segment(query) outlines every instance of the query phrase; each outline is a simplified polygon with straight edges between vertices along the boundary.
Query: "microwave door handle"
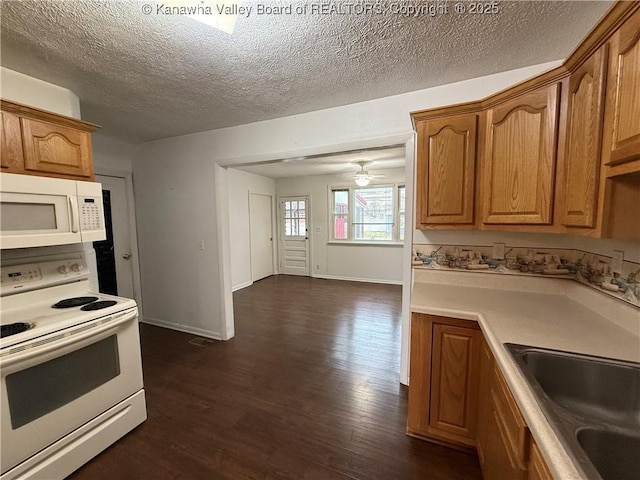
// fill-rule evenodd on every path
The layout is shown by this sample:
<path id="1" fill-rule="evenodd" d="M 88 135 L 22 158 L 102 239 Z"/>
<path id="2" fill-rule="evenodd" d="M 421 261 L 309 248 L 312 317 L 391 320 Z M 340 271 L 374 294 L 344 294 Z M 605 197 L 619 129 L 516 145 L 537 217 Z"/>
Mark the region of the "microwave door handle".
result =
<path id="1" fill-rule="evenodd" d="M 72 233 L 78 233 L 79 228 L 78 223 L 79 225 L 79 217 L 78 208 L 77 197 L 72 196 L 68 196 L 68 203 L 70 208 L 71 216 L 71 229 Z"/>
<path id="2" fill-rule="evenodd" d="M 84 332 L 72 335 L 63 339 L 53 341 L 50 343 L 37 347 L 32 347 L 18 353 L 12 355 L 8 355 L 8 358 L 0 360 L 0 368 L 6 368 L 15 364 L 74 344 L 79 343 L 91 337 L 97 336 L 114 329 L 121 325 L 137 318 L 139 312 L 135 311 L 120 316 L 116 315 L 114 320 L 110 321 L 105 324 L 90 329 Z"/>

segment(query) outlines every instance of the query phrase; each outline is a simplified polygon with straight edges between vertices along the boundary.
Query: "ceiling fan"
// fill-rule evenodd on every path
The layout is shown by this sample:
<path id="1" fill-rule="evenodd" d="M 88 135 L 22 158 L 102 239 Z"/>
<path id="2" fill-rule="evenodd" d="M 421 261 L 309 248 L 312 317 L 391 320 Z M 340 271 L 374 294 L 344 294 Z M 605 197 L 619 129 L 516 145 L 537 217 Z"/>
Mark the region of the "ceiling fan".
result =
<path id="1" fill-rule="evenodd" d="M 356 172 L 353 177 L 356 184 L 361 187 L 367 186 L 373 178 L 381 177 L 385 176 L 383 175 L 370 174 L 368 171 L 364 170 L 365 166 L 375 162 L 358 161 L 360 162 L 353 162 L 360 166 L 360 171 Z"/>

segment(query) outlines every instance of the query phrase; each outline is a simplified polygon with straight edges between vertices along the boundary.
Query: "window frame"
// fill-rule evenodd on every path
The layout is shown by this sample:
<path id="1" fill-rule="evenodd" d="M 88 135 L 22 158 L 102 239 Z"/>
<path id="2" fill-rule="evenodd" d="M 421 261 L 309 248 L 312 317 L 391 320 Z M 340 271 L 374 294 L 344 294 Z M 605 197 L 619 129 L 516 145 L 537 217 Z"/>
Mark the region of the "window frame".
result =
<path id="1" fill-rule="evenodd" d="M 328 244 L 334 244 L 392 245 L 403 245 L 405 240 L 400 238 L 400 189 L 404 189 L 405 193 L 405 210 L 406 208 L 406 182 L 395 182 L 391 183 L 370 184 L 366 187 L 362 187 L 355 185 L 337 185 L 328 187 L 329 205 L 329 212 Z M 392 187 L 391 210 L 393 212 L 392 235 L 392 240 L 359 240 L 355 239 L 355 225 L 353 221 L 355 217 L 355 190 L 365 190 L 371 188 L 384 188 L 386 187 Z M 342 213 L 336 213 L 335 208 L 335 196 L 333 192 L 344 191 L 348 192 L 348 202 L 346 214 Z M 347 219 L 347 239 L 335 238 L 335 218 L 340 215 L 346 215 Z M 405 216 L 405 237 L 406 235 L 406 213 L 402 212 Z"/>

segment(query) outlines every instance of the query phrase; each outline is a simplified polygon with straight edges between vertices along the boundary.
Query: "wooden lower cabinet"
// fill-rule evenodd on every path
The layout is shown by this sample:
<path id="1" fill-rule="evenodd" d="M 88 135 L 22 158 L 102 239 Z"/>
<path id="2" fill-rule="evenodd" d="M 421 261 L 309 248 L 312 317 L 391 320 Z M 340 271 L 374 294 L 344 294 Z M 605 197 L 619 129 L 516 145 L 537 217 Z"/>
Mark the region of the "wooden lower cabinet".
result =
<path id="1" fill-rule="evenodd" d="M 460 447 L 474 448 L 476 444 L 476 435 L 480 344 L 482 335 L 476 322 L 422 314 L 412 314 L 411 384 L 409 394 L 408 433 Z"/>
<path id="2" fill-rule="evenodd" d="M 491 411 L 490 396 L 490 386 L 491 376 L 494 366 L 494 361 L 493 356 L 484 338 L 482 336 L 480 350 L 480 364 L 479 387 L 477 426 L 477 451 L 481 467 L 485 469 L 485 461 L 486 455 L 484 450 L 487 445 L 489 435 L 490 415 Z"/>
<path id="3" fill-rule="evenodd" d="M 553 480 L 552 476 L 532 437 L 527 425 L 480 329 L 477 322 L 425 314 L 413 313 L 411 324 L 411 347 L 409 400 L 407 434 L 457 448 L 470 449 L 476 448 L 484 478 L 488 480 Z"/>
<path id="4" fill-rule="evenodd" d="M 544 460 L 535 441 L 532 441 L 531 446 L 531 450 L 528 471 L 528 480 L 553 480 L 553 477 L 549 470 L 549 469 Z"/>
<path id="5" fill-rule="evenodd" d="M 527 478 L 527 469 L 530 445 L 530 433 L 524 420 L 500 373 L 494 365 L 490 381 L 489 402 L 489 411 L 482 413 L 489 416 L 486 441 L 484 446 L 485 458 L 483 468 L 484 477 L 488 480 L 499 480 L 507 478 L 515 480 Z"/>

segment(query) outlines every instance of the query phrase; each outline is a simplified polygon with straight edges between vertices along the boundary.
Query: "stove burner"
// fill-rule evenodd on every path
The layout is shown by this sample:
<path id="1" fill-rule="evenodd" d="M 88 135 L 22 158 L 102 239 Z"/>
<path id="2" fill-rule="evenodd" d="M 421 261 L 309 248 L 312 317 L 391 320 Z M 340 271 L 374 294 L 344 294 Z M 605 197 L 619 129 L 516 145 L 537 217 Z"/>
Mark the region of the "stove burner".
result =
<path id="1" fill-rule="evenodd" d="M 5 325 L 0 326 L 0 338 L 3 338 L 12 335 L 16 334 L 21 333 L 33 327 L 34 324 L 25 323 L 16 323 Z"/>
<path id="2" fill-rule="evenodd" d="M 97 310 L 109 307 L 114 305 L 118 302 L 110 300 L 104 300 L 102 301 L 98 301 L 91 303 L 88 304 L 80 308 L 82 309 L 80 310 L 87 311 Z"/>
<path id="3" fill-rule="evenodd" d="M 86 296 L 84 297 L 75 297 L 62 300 L 51 306 L 54 308 L 60 308 L 58 309 L 66 308 L 70 308 L 85 305 L 98 300 L 98 297 L 92 296 Z"/>

